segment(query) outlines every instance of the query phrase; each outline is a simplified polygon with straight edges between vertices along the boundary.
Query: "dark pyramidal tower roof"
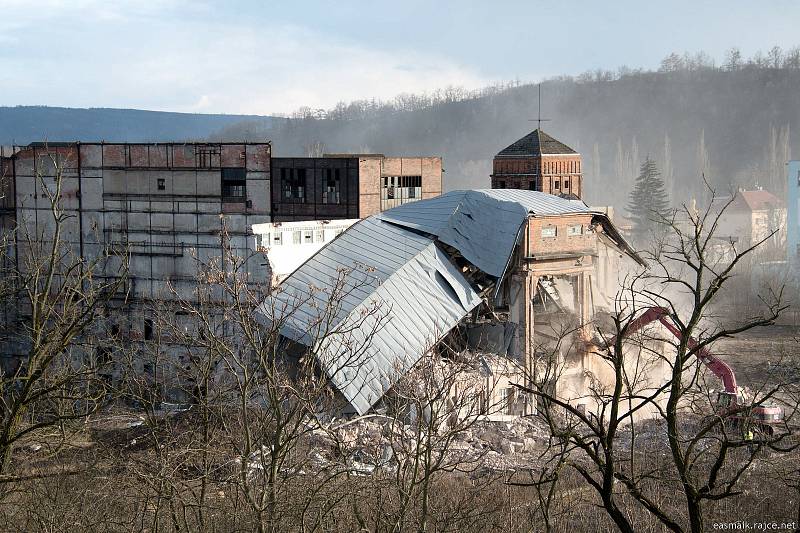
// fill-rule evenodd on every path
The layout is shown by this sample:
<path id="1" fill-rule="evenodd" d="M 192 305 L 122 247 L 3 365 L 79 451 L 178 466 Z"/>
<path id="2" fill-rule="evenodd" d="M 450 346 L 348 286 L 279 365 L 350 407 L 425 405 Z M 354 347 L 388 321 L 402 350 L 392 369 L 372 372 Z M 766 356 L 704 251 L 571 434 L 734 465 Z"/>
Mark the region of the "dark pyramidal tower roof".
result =
<path id="1" fill-rule="evenodd" d="M 537 129 L 499 152 L 497 156 L 523 157 L 559 154 L 578 154 L 575 150 L 540 130 Z"/>

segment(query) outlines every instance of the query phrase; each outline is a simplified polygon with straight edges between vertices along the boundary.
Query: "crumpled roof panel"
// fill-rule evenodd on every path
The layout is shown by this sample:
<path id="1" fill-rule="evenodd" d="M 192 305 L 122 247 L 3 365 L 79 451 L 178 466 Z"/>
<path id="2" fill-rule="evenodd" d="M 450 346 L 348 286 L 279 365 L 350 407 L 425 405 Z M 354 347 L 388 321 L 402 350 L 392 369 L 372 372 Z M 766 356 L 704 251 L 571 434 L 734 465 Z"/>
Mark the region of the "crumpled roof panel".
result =
<path id="1" fill-rule="evenodd" d="M 258 309 L 266 318 L 281 323 L 281 333 L 288 338 L 313 348 L 320 365 L 330 377 L 333 384 L 360 414 L 364 413 L 430 348 L 481 302 L 480 297 L 437 245 L 434 239 L 385 222 L 374 216 L 356 224 L 326 246 L 288 277 Z"/>
<path id="2" fill-rule="evenodd" d="M 451 192 L 435 198 L 406 204 L 358 222 L 320 250 L 293 273 L 259 306 L 259 312 L 268 320 L 280 323 L 282 335 L 312 348 L 319 364 L 336 387 L 359 414 L 364 414 L 431 348 L 481 302 L 481 298 L 444 250 L 443 244 L 457 249 L 467 260 L 487 274 L 501 278 L 513 253 L 520 231 L 529 215 L 556 215 L 574 213 L 592 213 L 607 225 L 612 237 L 627 246 L 604 215 L 590 210 L 583 202 L 566 199 L 535 191 L 511 190 L 473 190 Z"/>
<path id="3" fill-rule="evenodd" d="M 544 192 L 508 189 L 453 191 L 429 200 L 409 203 L 386 211 L 376 216 L 388 222 L 434 235 L 442 242 L 456 248 L 467 260 L 486 273 L 497 278 L 502 276 L 515 246 L 519 232 L 529 214 L 542 215 L 557 215 L 569 213 L 593 213 L 584 203 L 557 197 Z"/>

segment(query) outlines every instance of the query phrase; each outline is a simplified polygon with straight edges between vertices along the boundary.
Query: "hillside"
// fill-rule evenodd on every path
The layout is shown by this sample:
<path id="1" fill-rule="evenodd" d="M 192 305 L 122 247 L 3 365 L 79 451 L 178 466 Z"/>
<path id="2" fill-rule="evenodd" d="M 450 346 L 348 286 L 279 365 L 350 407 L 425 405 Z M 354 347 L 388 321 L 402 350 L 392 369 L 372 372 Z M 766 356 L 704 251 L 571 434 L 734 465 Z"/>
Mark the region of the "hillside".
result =
<path id="1" fill-rule="evenodd" d="M 132 142 L 155 141 L 177 141 L 206 138 L 213 132 L 232 124 L 246 122 L 263 127 L 269 126 L 273 118 L 262 116 L 178 113 L 123 109 L 93 108 L 88 109 L 36 106 L 18 106 L 14 107 L 0 107 L 0 145 L 25 144 L 34 141 L 48 140 L 123 141 Z"/>
<path id="2" fill-rule="evenodd" d="M 544 129 L 583 154 L 588 202 L 626 205 L 628 191 L 646 154 L 654 158 L 666 177 L 667 188 L 677 202 L 704 196 L 702 174 L 722 193 L 734 185 L 763 186 L 781 194 L 785 176 L 784 162 L 799 151 L 797 136 L 790 135 L 800 127 L 800 69 L 792 67 L 747 66 L 733 70 L 707 66 L 655 72 L 598 73 L 542 83 L 543 116 L 552 120 L 544 123 Z M 214 138 L 268 137 L 273 140 L 276 154 L 287 155 L 346 151 L 443 155 L 445 166 L 445 189 L 488 186 L 492 155 L 536 127 L 537 88 L 532 84 L 486 90 L 477 95 L 454 91 L 428 96 L 404 96 L 391 103 L 357 102 L 328 111 L 307 112 L 267 130 L 245 123 L 221 130 Z"/>

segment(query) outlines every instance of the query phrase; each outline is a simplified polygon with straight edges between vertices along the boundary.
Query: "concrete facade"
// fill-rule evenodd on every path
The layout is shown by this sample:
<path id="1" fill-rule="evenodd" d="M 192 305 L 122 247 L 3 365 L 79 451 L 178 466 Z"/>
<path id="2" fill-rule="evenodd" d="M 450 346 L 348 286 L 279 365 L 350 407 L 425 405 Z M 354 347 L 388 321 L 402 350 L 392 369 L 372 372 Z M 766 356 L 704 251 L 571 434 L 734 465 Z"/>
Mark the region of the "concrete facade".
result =
<path id="1" fill-rule="evenodd" d="M 201 265 L 222 262 L 222 234 L 227 235 L 227 244 L 237 256 L 249 258 L 246 265 L 249 280 L 258 283 L 268 281 L 268 273 L 254 253 L 250 226 L 269 220 L 270 163 L 271 147 L 269 143 L 166 143 L 144 144 L 118 143 L 34 143 L 19 149 L 5 161 L 4 167 L 14 190 L 13 212 L 17 223 L 17 252 L 22 257 L 26 252 L 24 243 L 28 235 L 37 242 L 46 244 L 52 233 L 53 220 L 46 189 L 53 186 L 59 168 L 62 176 L 61 205 L 67 215 L 62 237 L 75 257 L 90 261 L 110 246 L 127 252 L 129 263 L 129 286 L 124 308 L 130 310 L 154 300 L 168 301 L 176 297 L 192 302 Z M 145 335 L 141 320 L 133 319 L 128 333 L 134 338 Z M 110 279 L 119 276 L 120 264 L 112 262 L 100 275 Z"/>

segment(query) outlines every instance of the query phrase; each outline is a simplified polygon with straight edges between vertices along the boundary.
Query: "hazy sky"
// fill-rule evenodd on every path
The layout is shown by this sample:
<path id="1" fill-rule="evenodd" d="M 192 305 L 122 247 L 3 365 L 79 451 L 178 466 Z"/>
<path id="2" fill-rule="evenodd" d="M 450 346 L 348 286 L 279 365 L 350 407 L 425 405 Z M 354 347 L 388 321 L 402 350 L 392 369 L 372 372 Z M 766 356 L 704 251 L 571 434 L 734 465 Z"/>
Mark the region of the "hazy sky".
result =
<path id="1" fill-rule="evenodd" d="M 800 2 L 789 0 L 759 2 L 734 0 L 657 2 L 637 0 L 416 1 L 234 1 L 216 2 L 173 0 L 104 1 L 92 0 L 0 0 L 0 105 L 45 105 L 79 107 L 117 107 L 181 111 L 266 114 L 291 112 L 301 106 L 330 108 L 339 101 L 376 97 L 384 100 L 402 92 L 422 92 L 453 85 L 473 88 L 507 80 L 535 81 L 543 77 L 621 66 L 655 68 L 667 53 L 704 50 L 719 61 L 730 46 L 739 46 L 745 55 L 777 45 L 787 49 L 800 44 Z"/>

